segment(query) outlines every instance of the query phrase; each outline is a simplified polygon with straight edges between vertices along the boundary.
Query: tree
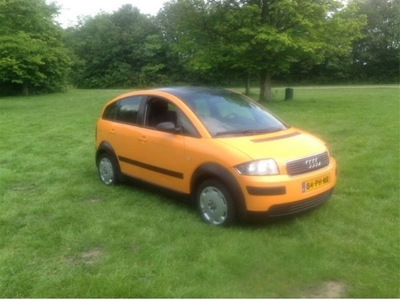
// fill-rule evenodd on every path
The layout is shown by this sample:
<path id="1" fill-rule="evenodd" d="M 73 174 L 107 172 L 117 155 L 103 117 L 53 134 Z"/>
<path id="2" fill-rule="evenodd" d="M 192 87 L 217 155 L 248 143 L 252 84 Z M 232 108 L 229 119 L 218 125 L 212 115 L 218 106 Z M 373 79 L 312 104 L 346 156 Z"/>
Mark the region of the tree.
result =
<path id="1" fill-rule="evenodd" d="M 260 100 L 271 100 L 271 81 L 273 77 L 287 71 L 292 64 L 299 61 L 309 65 L 320 63 L 328 56 L 340 55 L 349 51 L 352 41 L 360 36 L 360 31 L 364 23 L 364 18 L 356 14 L 356 7 L 352 5 L 344 7 L 340 1 L 331 0 L 191 0 L 172 0 L 165 5 L 160 16 L 163 20 L 165 31 L 176 50 L 195 68 L 199 70 L 210 70 L 217 66 L 219 69 L 223 66 L 245 74 L 258 74 L 260 81 Z"/>
<path id="2" fill-rule="evenodd" d="M 363 38 L 355 42 L 353 48 L 353 56 L 352 75 L 362 80 L 378 82 L 399 82 L 400 42 L 400 2 L 396 0 L 354 0 L 360 7 L 360 13 L 367 15 L 367 24 L 362 31 Z"/>
<path id="3" fill-rule="evenodd" d="M 43 0 L 4 0 L 0 2 L 0 31 L 2 34 L 0 37 L 0 85 L 3 90 L 11 91 L 15 88 L 21 89 L 24 94 L 28 94 L 30 89 L 34 89 L 41 92 L 46 91 L 58 91 L 65 85 L 70 61 L 65 48 L 60 41 L 61 35 L 61 28 L 54 22 L 54 18 L 58 12 L 57 6 L 53 4 L 48 4 Z"/>
<path id="4" fill-rule="evenodd" d="M 112 13 L 101 13 L 93 17 L 84 18 L 77 27 L 67 29 L 66 41 L 76 56 L 77 68 L 73 75 L 73 81 L 79 87 L 94 88 L 121 87 L 128 87 L 146 85 L 152 85 L 166 80 L 164 73 L 164 47 L 159 30 L 151 18 L 140 13 L 137 8 L 127 4 Z"/>

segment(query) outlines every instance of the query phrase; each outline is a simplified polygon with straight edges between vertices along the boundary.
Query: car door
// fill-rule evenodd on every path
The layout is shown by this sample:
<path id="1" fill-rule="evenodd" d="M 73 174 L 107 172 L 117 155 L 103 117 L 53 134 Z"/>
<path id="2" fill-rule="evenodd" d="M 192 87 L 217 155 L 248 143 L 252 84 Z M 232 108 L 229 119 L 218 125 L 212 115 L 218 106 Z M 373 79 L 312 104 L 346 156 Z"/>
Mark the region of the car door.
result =
<path id="1" fill-rule="evenodd" d="M 165 99 L 152 97 L 148 99 L 145 110 L 144 125 L 141 130 L 138 140 L 139 141 L 137 155 L 137 161 L 133 162 L 140 168 L 140 178 L 153 183 L 178 191 L 184 191 L 185 169 L 185 155 L 184 142 L 185 136 L 176 132 L 167 131 L 157 128 L 157 125 L 163 122 L 170 122 L 177 126 L 179 116 L 177 106 Z"/>
<path id="2" fill-rule="evenodd" d="M 110 128 L 108 140 L 110 141 L 113 148 L 119 161 L 121 172 L 128 175 L 135 177 L 139 176 L 139 168 L 130 162 L 136 155 L 139 142 L 140 128 L 138 122 L 138 117 L 143 97 L 141 96 L 135 96 L 122 99 L 118 101 L 113 123 Z"/>

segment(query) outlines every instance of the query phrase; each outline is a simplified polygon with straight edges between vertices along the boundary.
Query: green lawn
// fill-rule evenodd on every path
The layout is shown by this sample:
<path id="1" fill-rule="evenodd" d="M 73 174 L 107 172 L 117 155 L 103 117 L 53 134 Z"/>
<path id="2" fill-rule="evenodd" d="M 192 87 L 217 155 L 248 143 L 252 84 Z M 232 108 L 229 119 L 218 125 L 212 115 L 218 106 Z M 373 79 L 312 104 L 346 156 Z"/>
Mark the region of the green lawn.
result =
<path id="1" fill-rule="evenodd" d="M 305 129 L 326 141 L 337 160 L 339 180 L 334 194 L 330 201 L 312 212 L 277 222 L 253 222 L 229 228 L 216 228 L 203 223 L 184 198 L 134 182 L 114 187 L 106 187 L 98 179 L 94 162 L 94 142 L 95 122 L 104 103 L 124 91 L 118 90 L 73 90 L 64 94 L 0 99 L 0 298 L 97 298 L 135 297 L 170 298 L 211 297 L 215 298 L 320 297 L 370 298 L 399 297 L 400 251 L 399 193 L 400 171 L 400 96 L 398 87 L 366 88 L 334 88 L 316 89 L 294 88 L 294 101 L 277 101 L 284 98 L 284 89 L 274 91 L 275 101 L 265 105 L 289 124 Z"/>

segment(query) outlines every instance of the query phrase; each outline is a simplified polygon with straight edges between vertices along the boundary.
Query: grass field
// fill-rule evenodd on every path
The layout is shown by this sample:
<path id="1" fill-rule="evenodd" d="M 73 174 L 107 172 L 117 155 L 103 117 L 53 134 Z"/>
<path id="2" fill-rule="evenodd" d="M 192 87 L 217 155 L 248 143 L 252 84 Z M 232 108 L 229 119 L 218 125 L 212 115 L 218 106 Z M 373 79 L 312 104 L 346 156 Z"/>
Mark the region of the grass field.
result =
<path id="1" fill-rule="evenodd" d="M 339 179 L 334 195 L 327 203 L 312 212 L 277 222 L 252 222 L 229 228 L 215 228 L 202 222 L 193 208 L 177 195 L 155 190 L 136 182 L 107 188 L 98 179 L 94 162 L 94 135 L 95 123 L 104 102 L 124 91 L 118 90 L 73 90 L 64 94 L 0 99 L 0 298 L 136 298 L 179 298 L 184 297 L 241 298 L 296 297 L 317 298 L 395 298 L 400 297 L 400 201 L 399 197 L 400 167 L 400 100 L 399 87 L 356 88 L 294 89 L 294 101 L 276 101 L 284 97 L 284 89 L 274 91 L 274 101 L 265 105 L 289 124 L 307 130 L 325 140 L 337 160 Z"/>

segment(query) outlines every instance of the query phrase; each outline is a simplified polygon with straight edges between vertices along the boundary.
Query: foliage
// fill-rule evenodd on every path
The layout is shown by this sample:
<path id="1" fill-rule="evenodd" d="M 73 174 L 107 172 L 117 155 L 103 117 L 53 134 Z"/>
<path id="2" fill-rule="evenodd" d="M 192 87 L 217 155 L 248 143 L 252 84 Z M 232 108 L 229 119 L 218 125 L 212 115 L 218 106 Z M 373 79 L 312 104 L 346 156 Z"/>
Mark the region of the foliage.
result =
<path id="1" fill-rule="evenodd" d="M 399 82 L 400 42 L 400 1 L 392 0 L 353 0 L 359 3 L 360 7 L 360 13 L 365 13 L 368 17 L 368 21 L 366 26 L 363 30 L 363 37 L 359 42 L 354 44 L 352 56 L 353 56 L 352 75 L 364 81 L 381 82 Z"/>
<path id="2" fill-rule="evenodd" d="M 269 223 L 260 220 L 226 229 L 215 228 L 202 222 L 194 209 L 179 195 L 165 192 L 136 181 L 110 188 L 103 185 L 98 178 L 94 161 L 94 126 L 104 103 L 125 90 L 72 90 L 68 93 L 25 97 L 0 98 L 0 154 L 0 298 L 399 298 L 399 228 L 400 224 L 399 207 L 399 88 L 382 87 L 296 89 L 294 101 L 272 101 L 267 107 L 290 124 L 307 130 L 325 140 L 338 163 L 338 183 L 332 198 L 316 210 L 300 216 Z M 284 99 L 284 89 L 272 89 L 277 99 Z"/>
<path id="3" fill-rule="evenodd" d="M 366 16 L 367 23 L 361 30 L 362 38 L 353 41 L 351 50 L 337 57 L 326 57 L 324 61 L 320 64 L 306 68 L 302 63 L 296 63 L 292 66 L 288 75 L 281 76 L 278 80 L 285 81 L 298 81 L 320 83 L 355 83 L 359 82 L 366 83 L 398 83 L 400 79 L 399 65 L 400 59 L 400 1 L 372 0 L 353 0 L 348 4 L 358 8 L 355 14 Z"/>
<path id="4" fill-rule="evenodd" d="M 260 100 L 273 98 L 270 90 L 273 81 L 285 83 L 314 82 L 322 83 L 399 82 L 400 2 L 390 0 L 350 0 L 345 7 L 339 0 L 173 0 L 166 2 L 158 16 L 152 17 L 142 14 L 133 5 L 125 5 L 113 13 L 101 13 L 93 17 L 83 17 L 77 26 L 62 30 L 54 20 L 59 8 L 53 3 L 46 4 L 45 0 L 0 0 L 0 94 L 50 92 L 64 89 L 68 81 L 77 87 L 88 88 L 104 88 L 152 86 L 179 84 L 210 85 L 233 85 L 246 83 L 246 91 L 250 94 L 250 85 L 256 81 L 260 88 Z"/>
<path id="5" fill-rule="evenodd" d="M 340 1 L 314 1 L 264 0 L 260 1 L 248 0 L 208 0 L 175 0 L 165 6 L 161 15 L 164 21 L 165 32 L 170 35 L 169 39 L 180 54 L 196 69 L 208 70 L 222 66 L 247 74 L 252 73 L 260 74 L 260 100 L 271 100 L 271 77 L 287 71 L 294 62 L 299 61 L 315 64 L 321 62 L 327 57 L 331 57 L 346 54 L 350 48 L 352 41 L 360 36 L 360 31 L 364 23 L 363 18 L 355 13 L 354 6 L 350 5 L 343 7 Z"/>
<path id="6" fill-rule="evenodd" d="M 82 20 L 79 25 L 74 28 L 69 28 L 64 41 L 76 55 L 79 62 L 72 76 L 73 83 L 79 87 L 91 88 L 96 87 L 106 88 L 111 87 L 128 87 L 157 84 L 166 80 L 163 74 L 165 62 L 162 42 L 157 28 L 149 17 L 141 14 L 138 9 L 130 5 L 124 5 L 117 11 L 113 13 L 101 13 L 93 17 L 89 17 Z"/>
<path id="7" fill-rule="evenodd" d="M 177 84 L 216 85 L 233 85 L 245 82 L 249 93 L 251 84 L 256 77 L 261 90 L 261 99 L 271 98 L 270 89 L 272 82 L 301 82 L 338 83 L 368 81 L 398 82 L 398 15 L 386 9 L 374 9 L 374 1 L 351 0 L 345 7 L 340 0 L 295 1 L 283 0 L 258 1 L 244 0 L 174 0 L 166 2 L 157 17 L 144 16 L 134 7 L 127 5 L 112 13 L 101 13 L 94 17 L 83 18 L 78 26 L 66 29 L 64 41 L 75 64 L 70 79 L 77 87 L 132 87 Z M 380 7 L 392 6 L 396 12 L 399 2 L 383 2 Z"/>
<path id="8" fill-rule="evenodd" d="M 60 41 L 61 29 L 55 24 L 53 19 L 57 12 L 57 7 L 53 4 L 46 4 L 45 0 L 6 0 L 0 2 L 0 30 L 2 34 L 0 37 L 0 86 L 6 93 L 18 89 L 27 94 L 29 89 L 37 91 L 60 91 L 66 83 L 66 77 L 70 63 L 68 55 Z"/>

